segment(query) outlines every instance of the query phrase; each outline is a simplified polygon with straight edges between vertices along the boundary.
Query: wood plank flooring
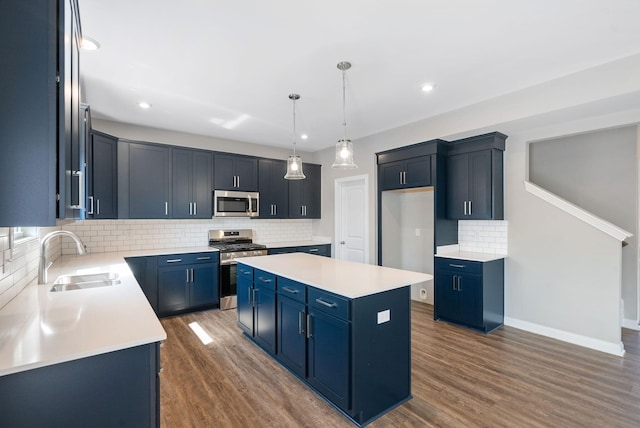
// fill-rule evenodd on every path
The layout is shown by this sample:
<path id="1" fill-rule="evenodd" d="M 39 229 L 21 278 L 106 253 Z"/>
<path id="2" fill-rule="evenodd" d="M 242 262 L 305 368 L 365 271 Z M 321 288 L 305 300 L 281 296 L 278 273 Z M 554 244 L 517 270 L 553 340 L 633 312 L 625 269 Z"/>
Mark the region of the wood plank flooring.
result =
<path id="1" fill-rule="evenodd" d="M 412 389 L 413 399 L 372 423 L 369 427 L 640 427 L 640 331 L 622 330 L 627 354 L 621 358 L 503 326 L 488 336 L 434 320 L 432 306 L 414 302 L 412 306 Z M 236 311 L 206 311 L 161 320 L 168 337 L 161 350 L 161 424 L 163 428 L 186 427 L 349 427 L 355 426 L 268 355 L 241 334 L 236 325 Z M 204 346 L 187 326 L 196 320 L 213 339 L 211 344 Z"/>

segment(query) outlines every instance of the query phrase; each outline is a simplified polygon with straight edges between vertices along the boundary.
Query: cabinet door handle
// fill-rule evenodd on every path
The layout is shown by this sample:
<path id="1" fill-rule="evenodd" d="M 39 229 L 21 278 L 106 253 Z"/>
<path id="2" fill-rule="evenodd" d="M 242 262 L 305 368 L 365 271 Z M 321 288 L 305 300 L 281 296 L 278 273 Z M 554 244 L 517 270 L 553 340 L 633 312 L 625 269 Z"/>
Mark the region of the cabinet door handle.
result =
<path id="1" fill-rule="evenodd" d="M 458 276 L 457 283 L 457 290 L 460 291 L 461 291 L 461 276 Z"/>
<path id="2" fill-rule="evenodd" d="M 78 178 L 78 205 L 72 205 L 71 208 L 78 209 L 85 209 L 85 182 L 83 178 L 83 172 L 78 170 L 79 171 L 72 171 L 72 175 Z"/>
<path id="3" fill-rule="evenodd" d="M 182 259 L 170 259 L 166 260 L 166 263 L 173 263 L 182 262 Z"/>
<path id="4" fill-rule="evenodd" d="M 198 257 L 197 260 L 211 260 L 211 257 Z"/>
<path id="5" fill-rule="evenodd" d="M 94 198 L 93 196 L 89 196 L 88 199 L 89 199 L 90 207 L 87 212 L 87 214 L 92 215 L 94 214 Z"/>
<path id="6" fill-rule="evenodd" d="M 472 202 L 473 201 L 469 200 L 469 214 L 471 217 L 472 213 Z"/>
<path id="7" fill-rule="evenodd" d="M 301 335 L 305 333 L 303 325 L 304 321 L 303 320 L 304 316 L 304 312 L 299 312 L 298 323 L 299 330 L 299 334 Z"/>
<path id="8" fill-rule="evenodd" d="M 254 306 L 253 304 L 252 295 L 252 288 L 248 288 L 248 299 L 249 305 Z"/>
<path id="9" fill-rule="evenodd" d="M 399 184 L 403 184 L 403 173 L 401 170 L 399 173 Z"/>
<path id="10" fill-rule="evenodd" d="M 196 216 L 197 214 L 197 202 L 194 202 L 193 204 L 194 210 L 193 215 Z"/>
<path id="11" fill-rule="evenodd" d="M 294 289 L 287 287 L 282 287 L 282 291 L 283 290 L 290 293 L 294 294 L 298 294 L 299 290 Z"/>
<path id="12" fill-rule="evenodd" d="M 195 269 L 191 268 L 191 282 L 193 283 L 195 282 L 194 277 L 194 270 Z"/>
<path id="13" fill-rule="evenodd" d="M 259 290 L 255 288 L 252 289 L 253 303 L 253 307 L 258 306 L 258 304 L 256 295 L 257 293 L 259 297 Z"/>
<path id="14" fill-rule="evenodd" d="M 168 202 L 165 202 L 165 216 L 169 215 L 168 214 Z"/>
<path id="15" fill-rule="evenodd" d="M 237 176 L 237 186 L 239 189 L 240 185 L 240 176 Z"/>
<path id="16" fill-rule="evenodd" d="M 456 291 L 456 276 L 454 276 L 456 275 L 452 276 L 452 290 Z"/>
<path id="17" fill-rule="evenodd" d="M 96 202 L 97 215 L 100 215 L 100 199 L 98 198 L 97 197 Z"/>
<path id="18" fill-rule="evenodd" d="M 273 214 L 274 216 L 277 215 L 277 206 L 275 203 L 273 206 Z"/>
<path id="19" fill-rule="evenodd" d="M 191 201 L 189 204 L 189 214 L 190 216 L 193 215 L 193 209 Z"/>
<path id="20" fill-rule="evenodd" d="M 272 279 L 270 279 L 262 277 L 258 277 L 258 280 L 265 283 L 271 283 L 272 281 Z"/>
<path id="21" fill-rule="evenodd" d="M 309 314 L 307 314 L 306 321 L 306 335 L 307 339 L 311 338 L 312 337 L 311 328 L 310 329 L 311 323 L 311 315 Z"/>
<path id="22" fill-rule="evenodd" d="M 190 282 L 190 278 L 189 273 L 190 269 L 187 269 L 185 270 L 186 274 L 186 281 L 184 282 L 188 283 Z"/>
<path id="23" fill-rule="evenodd" d="M 468 215 L 467 212 L 467 201 L 464 201 L 464 214 L 465 216 Z"/>
<path id="24" fill-rule="evenodd" d="M 333 308 L 337 306 L 336 303 L 326 301 L 321 298 L 317 298 L 315 301 L 318 303 L 330 308 Z"/>

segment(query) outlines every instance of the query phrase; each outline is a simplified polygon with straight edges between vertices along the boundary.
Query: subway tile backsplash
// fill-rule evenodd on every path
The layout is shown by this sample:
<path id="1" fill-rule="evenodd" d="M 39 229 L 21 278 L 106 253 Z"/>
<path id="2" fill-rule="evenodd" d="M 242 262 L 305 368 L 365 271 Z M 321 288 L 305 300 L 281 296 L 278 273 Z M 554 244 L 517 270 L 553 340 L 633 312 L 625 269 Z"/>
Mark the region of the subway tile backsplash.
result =
<path id="1" fill-rule="evenodd" d="M 308 240 L 312 239 L 312 220 L 254 220 L 246 218 L 227 218 L 223 219 L 191 220 L 85 220 L 63 224 L 62 229 L 74 232 L 81 238 L 91 253 L 95 253 L 172 248 L 183 248 L 208 245 L 208 231 L 212 229 L 252 229 L 254 233 L 254 241 L 265 244 L 276 242 Z M 64 239 L 62 243 L 62 254 L 75 254 L 75 245 L 72 241 Z"/>
<path id="2" fill-rule="evenodd" d="M 504 255 L 508 254 L 508 222 L 504 220 L 481 221 L 477 220 L 458 221 L 458 242 L 461 251 L 466 251 Z"/>

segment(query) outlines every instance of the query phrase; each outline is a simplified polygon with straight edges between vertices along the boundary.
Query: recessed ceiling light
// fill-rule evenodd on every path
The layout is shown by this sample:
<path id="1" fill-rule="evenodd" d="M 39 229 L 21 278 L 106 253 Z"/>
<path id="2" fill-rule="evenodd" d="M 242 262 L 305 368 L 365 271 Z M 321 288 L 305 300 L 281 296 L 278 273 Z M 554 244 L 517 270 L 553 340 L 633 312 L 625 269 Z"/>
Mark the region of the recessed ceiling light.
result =
<path id="1" fill-rule="evenodd" d="M 301 139 L 305 140 L 308 139 L 308 135 L 306 134 L 302 134 L 301 137 Z"/>
<path id="2" fill-rule="evenodd" d="M 81 47 L 82 49 L 90 51 L 96 50 L 100 48 L 100 44 L 94 39 L 87 36 L 83 36 L 82 38 Z"/>
<path id="3" fill-rule="evenodd" d="M 423 92 L 430 92 L 434 90 L 435 85 L 431 83 L 427 83 L 423 85 L 421 89 L 422 89 Z"/>
<path id="4" fill-rule="evenodd" d="M 138 106 L 142 109 L 146 109 L 144 110 L 151 108 L 152 105 L 150 103 L 143 101 L 142 101 L 138 103 Z"/>

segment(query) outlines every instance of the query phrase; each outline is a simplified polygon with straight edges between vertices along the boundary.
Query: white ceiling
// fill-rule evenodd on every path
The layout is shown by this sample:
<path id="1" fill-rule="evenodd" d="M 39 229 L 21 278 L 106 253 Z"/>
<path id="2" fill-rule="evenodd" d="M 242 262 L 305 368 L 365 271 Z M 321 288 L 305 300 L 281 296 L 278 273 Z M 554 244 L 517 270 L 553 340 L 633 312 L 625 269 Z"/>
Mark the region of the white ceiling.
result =
<path id="1" fill-rule="evenodd" d="M 640 0 L 186 0 L 79 0 L 83 34 L 99 41 L 101 49 L 81 54 L 81 71 L 84 101 L 91 105 L 93 117 L 172 130 L 274 146 L 289 146 L 292 141 L 292 104 L 287 95 L 298 92 L 302 97 L 297 103 L 297 130 L 310 136 L 308 140 L 298 140 L 298 148 L 311 152 L 334 145 L 342 135 L 342 75 L 335 65 L 342 60 L 354 64 L 347 74 L 347 107 L 348 137 L 354 140 L 640 52 Z M 433 81 L 436 90 L 428 94 L 421 91 L 422 84 Z M 141 99 L 152 103 L 152 109 L 144 111 L 136 106 Z"/>

